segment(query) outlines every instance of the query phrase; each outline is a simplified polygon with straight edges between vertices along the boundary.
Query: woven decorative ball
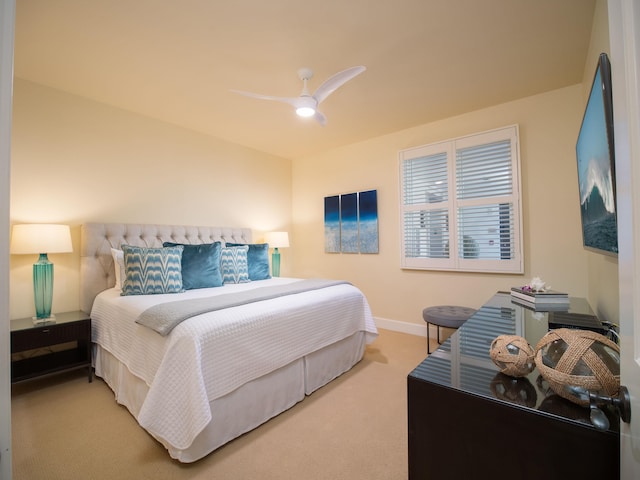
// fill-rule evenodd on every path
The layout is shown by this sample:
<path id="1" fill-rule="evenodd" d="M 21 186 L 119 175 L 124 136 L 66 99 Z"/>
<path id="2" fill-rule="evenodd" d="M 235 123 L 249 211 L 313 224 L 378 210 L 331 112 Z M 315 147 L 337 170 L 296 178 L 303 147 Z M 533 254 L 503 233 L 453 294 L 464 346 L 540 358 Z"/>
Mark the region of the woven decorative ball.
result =
<path id="1" fill-rule="evenodd" d="M 490 347 L 490 355 L 492 360 L 502 373 L 514 377 L 523 377 L 532 372 L 535 367 L 534 355 L 534 351 L 525 338 L 515 335 L 500 335 L 493 340 Z"/>
<path id="2" fill-rule="evenodd" d="M 558 395 L 579 405 L 589 406 L 589 392 L 614 397 L 618 395 L 620 384 L 620 351 L 618 345 L 602 335 L 592 331 L 562 328 L 549 331 L 537 344 L 535 358 L 536 366 L 553 391 Z"/>

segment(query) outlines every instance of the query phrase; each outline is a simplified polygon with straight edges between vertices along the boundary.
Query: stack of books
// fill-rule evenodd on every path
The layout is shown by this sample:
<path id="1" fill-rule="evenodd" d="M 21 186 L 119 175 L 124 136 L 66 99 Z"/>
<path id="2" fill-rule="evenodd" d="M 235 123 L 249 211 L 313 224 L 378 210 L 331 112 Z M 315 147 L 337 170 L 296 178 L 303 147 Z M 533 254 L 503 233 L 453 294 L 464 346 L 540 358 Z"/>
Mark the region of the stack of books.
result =
<path id="1" fill-rule="evenodd" d="M 545 311 L 556 310 L 568 310 L 570 303 L 568 295 L 569 294 L 553 290 L 537 291 L 532 291 L 526 288 L 520 287 L 511 287 L 511 297 L 513 302 L 535 310 Z"/>

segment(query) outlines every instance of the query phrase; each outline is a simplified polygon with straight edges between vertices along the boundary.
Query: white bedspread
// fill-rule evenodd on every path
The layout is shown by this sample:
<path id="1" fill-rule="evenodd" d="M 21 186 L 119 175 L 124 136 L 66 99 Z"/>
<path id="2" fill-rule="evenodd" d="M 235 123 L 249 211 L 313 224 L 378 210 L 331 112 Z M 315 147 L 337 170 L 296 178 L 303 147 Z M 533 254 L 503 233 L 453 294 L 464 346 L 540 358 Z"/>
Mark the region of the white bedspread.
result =
<path id="1" fill-rule="evenodd" d="M 366 298 L 355 286 L 343 284 L 199 315 L 181 323 L 166 337 L 134 322 L 140 313 L 153 305 L 178 299 L 194 298 L 298 281 L 294 278 L 279 278 L 207 289 L 192 290 L 179 294 L 134 296 L 120 296 L 120 290 L 108 289 L 97 296 L 91 314 L 93 327 L 92 340 L 124 363 L 131 372 L 146 382 L 150 389 L 137 418 L 138 422 L 153 435 L 180 449 L 187 449 L 195 438 L 212 419 L 209 402 L 234 390 L 249 381 L 256 379 L 308 354 L 360 331 L 366 332 L 368 344 L 376 337 L 377 332 Z"/>

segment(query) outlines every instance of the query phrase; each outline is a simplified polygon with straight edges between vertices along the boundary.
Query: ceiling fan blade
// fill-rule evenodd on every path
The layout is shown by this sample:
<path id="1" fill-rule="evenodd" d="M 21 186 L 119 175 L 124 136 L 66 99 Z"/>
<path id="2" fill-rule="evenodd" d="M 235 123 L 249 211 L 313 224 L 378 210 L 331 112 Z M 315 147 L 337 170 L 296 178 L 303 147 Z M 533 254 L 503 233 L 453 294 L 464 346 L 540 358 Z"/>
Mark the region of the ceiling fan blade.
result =
<path id="1" fill-rule="evenodd" d="M 239 94 L 245 96 L 264 100 L 277 101 L 289 104 L 297 108 L 299 97 L 285 97 L 271 96 L 253 93 L 244 91 L 236 90 L 230 90 L 231 92 Z"/>
<path id="2" fill-rule="evenodd" d="M 334 75 L 325 81 L 316 91 L 313 96 L 319 104 L 324 100 L 338 88 L 367 69 L 363 65 L 349 68 Z"/>
<path id="3" fill-rule="evenodd" d="M 316 110 L 314 117 L 319 124 L 324 127 L 325 125 L 326 127 L 326 119 L 325 115 L 320 112 L 321 111 Z"/>

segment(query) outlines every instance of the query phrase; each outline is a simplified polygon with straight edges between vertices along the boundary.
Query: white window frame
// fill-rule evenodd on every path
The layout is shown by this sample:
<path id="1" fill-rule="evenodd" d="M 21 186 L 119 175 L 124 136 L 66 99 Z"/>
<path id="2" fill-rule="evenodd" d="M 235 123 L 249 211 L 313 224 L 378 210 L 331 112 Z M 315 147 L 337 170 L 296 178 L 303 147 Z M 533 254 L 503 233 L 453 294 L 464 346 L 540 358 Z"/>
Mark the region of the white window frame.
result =
<path id="1" fill-rule="evenodd" d="M 445 141 L 399 151 L 399 158 L 401 265 L 403 269 L 434 270 L 499 273 L 524 273 L 522 222 L 522 216 L 519 133 L 517 124 L 506 127 L 465 136 Z M 513 237 L 513 256 L 509 259 L 495 259 L 461 258 L 458 254 L 458 208 L 486 204 L 488 199 L 490 204 L 503 203 L 510 203 L 512 207 L 513 223 L 511 233 Z M 458 199 L 456 193 L 456 151 L 463 148 L 483 145 L 508 140 L 511 144 L 511 194 L 497 197 L 485 197 L 473 199 Z M 445 152 L 447 160 L 448 201 L 437 204 L 430 203 L 405 205 L 404 167 L 406 161 Z M 405 214 L 412 211 L 425 211 L 446 208 L 448 212 L 448 231 L 449 258 L 432 258 L 425 256 L 406 256 L 405 231 Z"/>

